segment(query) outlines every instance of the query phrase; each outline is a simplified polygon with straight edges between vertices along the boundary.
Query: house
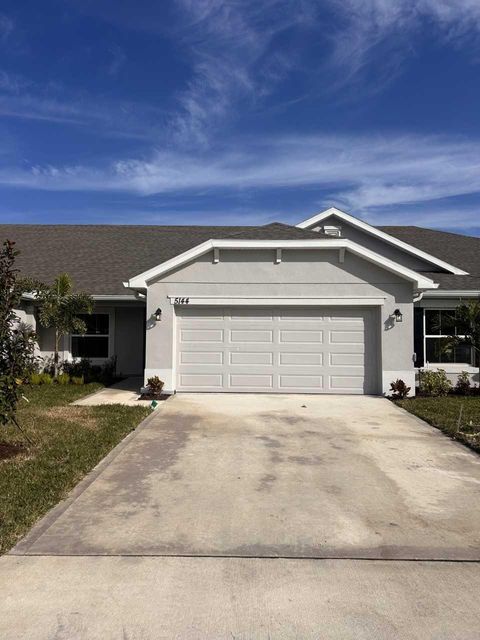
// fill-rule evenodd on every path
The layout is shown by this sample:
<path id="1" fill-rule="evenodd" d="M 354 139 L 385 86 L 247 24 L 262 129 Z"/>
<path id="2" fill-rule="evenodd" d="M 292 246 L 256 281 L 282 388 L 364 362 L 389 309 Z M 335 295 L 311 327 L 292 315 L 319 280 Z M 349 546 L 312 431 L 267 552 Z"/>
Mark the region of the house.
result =
<path id="1" fill-rule="evenodd" d="M 21 253 L 17 262 L 22 272 L 48 282 L 64 270 L 72 276 L 77 289 L 89 292 L 95 299 L 95 313 L 87 319 L 87 335 L 65 337 L 62 356 L 67 359 L 86 357 L 97 363 L 116 355 L 118 373 L 161 377 L 167 391 L 382 394 L 388 390 L 391 381 L 400 378 L 414 388 L 416 369 L 423 367 L 443 367 L 454 380 L 462 369 L 476 376 L 472 351 L 463 347 L 446 354 L 440 348 L 441 336 L 454 330 L 454 308 L 460 301 L 480 296 L 480 239 L 410 226 L 375 227 L 334 207 L 292 226 L 276 223 L 256 227 L 57 225 L 0 225 L 1 236 L 16 241 Z M 40 353 L 50 355 L 53 348 L 52 331 L 38 326 L 34 300 L 25 300 L 21 316 L 38 330 Z"/>

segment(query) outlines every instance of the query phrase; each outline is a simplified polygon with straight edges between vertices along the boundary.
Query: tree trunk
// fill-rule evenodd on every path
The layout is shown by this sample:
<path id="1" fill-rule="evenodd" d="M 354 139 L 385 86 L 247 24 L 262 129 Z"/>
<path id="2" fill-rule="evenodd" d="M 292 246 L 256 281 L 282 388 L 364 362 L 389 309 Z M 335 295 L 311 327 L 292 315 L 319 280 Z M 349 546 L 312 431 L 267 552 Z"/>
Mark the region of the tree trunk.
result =
<path id="1" fill-rule="evenodd" d="M 56 328 L 55 333 L 55 342 L 54 363 L 54 377 L 56 378 L 58 375 L 59 350 L 59 342 L 60 338 L 58 330 Z"/>

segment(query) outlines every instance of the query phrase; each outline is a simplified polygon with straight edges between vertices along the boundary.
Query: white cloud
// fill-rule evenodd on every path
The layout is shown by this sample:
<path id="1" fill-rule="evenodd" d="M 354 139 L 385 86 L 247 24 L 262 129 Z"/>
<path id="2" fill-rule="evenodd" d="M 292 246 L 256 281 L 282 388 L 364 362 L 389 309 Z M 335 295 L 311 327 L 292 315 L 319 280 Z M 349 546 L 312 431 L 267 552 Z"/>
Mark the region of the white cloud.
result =
<path id="1" fill-rule="evenodd" d="M 3 14 L 0 14 L 0 42 L 6 42 L 9 37 L 14 29 L 14 24 L 12 20 L 7 16 Z"/>
<path id="2" fill-rule="evenodd" d="M 118 160 L 106 166 L 36 166 L 26 170 L 0 169 L 0 183 L 49 190 L 88 190 L 124 192 L 143 195 L 164 194 L 178 195 L 217 190 L 222 193 L 280 188 L 321 190 L 331 200 L 359 213 L 375 212 L 378 208 L 417 203 L 430 203 L 436 200 L 480 193 L 480 148 L 478 141 L 444 137 L 408 136 L 318 136 L 290 137 L 249 141 L 229 149 L 192 153 L 157 151 L 148 160 L 130 159 Z"/>
<path id="3" fill-rule="evenodd" d="M 480 2 L 476 0 L 328 0 L 336 15 L 335 30 L 332 37 L 333 51 L 331 62 L 334 67 L 343 69 L 343 76 L 338 84 L 348 84 L 370 65 L 375 65 L 377 76 L 375 80 L 378 84 L 378 74 L 383 66 L 383 82 L 393 77 L 400 68 L 404 59 L 414 52 L 416 44 L 415 37 L 423 28 L 431 35 L 454 46 L 463 47 L 466 43 L 479 45 L 480 41 Z M 472 58 L 478 54 L 477 46 L 472 53 Z"/>
<path id="4" fill-rule="evenodd" d="M 180 41 L 192 64 L 192 75 L 185 88 L 178 96 L 178 111 L 172 119 L 171 128 L 176 141 L 206 143 L 210 135 L 225 118 L 237 114 L 244 99 L 254 101 L 268 93 L 285 75 L 292 65 L 294 53 L 289 51 L 282 54 L 271 50 L 272 40 L 279 34 L 294 27 L 298 27 L 311 21 L 310 7 L 313 3 L 309 0 L 243 0 L 239 3 L 228 0 L 176 0 L 186 25 L 181 32 Z"/>

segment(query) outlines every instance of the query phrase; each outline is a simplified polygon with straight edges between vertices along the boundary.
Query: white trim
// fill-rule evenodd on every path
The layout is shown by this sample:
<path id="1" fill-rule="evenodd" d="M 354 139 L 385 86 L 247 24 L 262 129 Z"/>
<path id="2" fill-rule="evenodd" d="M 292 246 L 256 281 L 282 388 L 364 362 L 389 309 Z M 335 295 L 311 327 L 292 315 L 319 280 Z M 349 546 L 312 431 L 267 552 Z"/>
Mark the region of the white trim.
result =
<path id="1" fill-rule="evenodd" d="M 170 304 L 177 308 L 191 306 L 273 306 L 382 306 L 385 302 L 386 297 L 372 297 L 364 296 L 350 297 L 346 296 L 328 297 L 295 297 L 233 296 L 226 297 L 220 296 L 177 296 L 169 295 Z M 184 300 L 188 299 L 188 304 L 175 304 L 175 299 L 179 298 Z"/>
<path id="2" fill-rule="evenodd" d="M 305 229 L 313 225 L 317 225 L 323 220 L 333 215 L 364 231 L 369 234 L 377 237 L 391 244 L 432 264 L 434 264 L 456 275 L 468 275 L 468 273 L 434 256 L 400 240 L 345 212 L 335 207 L 332 207 L 301 222 L 296 225 L 299 228 Z"/>
<path id="3" fill-rule="evenodd" d="M 291 240 L 218 240 L 214 239 L 206 241 L 165 262 L 130 279 L 128 283 L 129 288 L 138 289 L 146 289 L 150 281 L 215 249 L 237 249 L 241 250 L 264 249 L 334 250 L 343 248 L 397 275 L 413 282 L 418 289 L 428 289 L 437 288 L 438 284 L 431 279 L 360 245 L 350 240 L 343 238 L 321 238 L 317 239 Z"/>
<path id="4" fill-rule="evenodd" d="M 439 290 L 425 292 L 423 297 L 434 298 L 455 298 L 476 297 L 480 297 L 480 290 L 449 290 L 437 289 Z"/>

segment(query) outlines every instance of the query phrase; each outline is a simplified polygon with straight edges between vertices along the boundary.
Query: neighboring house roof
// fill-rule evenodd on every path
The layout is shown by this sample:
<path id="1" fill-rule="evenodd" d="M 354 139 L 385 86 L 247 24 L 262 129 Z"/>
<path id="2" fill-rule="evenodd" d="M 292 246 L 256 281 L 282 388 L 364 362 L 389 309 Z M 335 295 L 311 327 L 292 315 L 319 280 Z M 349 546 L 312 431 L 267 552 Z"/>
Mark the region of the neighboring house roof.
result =
<path id="1" fill-rule="evenodd" d="M 263 226 L 154 226 L 104 225 L 0 225 L 0 241 L 7 239 L 15 241 L 20 252 L 16 263 L 22 274 L 35 277 L 46 282 L 51 282 L 60 272 L 68 272 L 72 277 L 75 287 L 95 295 L 123 295 L 128 294 L 122 283 L 137 274 L 152 268 L 212 238 L 229 238 L 243 233 L 247 239 L 271 240 L 298 239 L 319 239 L 319 233 L 301 230 L 278 222 Z"/>
<path id="2" fill-rule="evenodd" d="M 425 274 L 440 284 L 440 289 L 473 291 L 480 290 L 480 238 L 413 226 L 380 226 L 380 230 L 416 247 L 423 251 L 433 254 L 445 261 L 456 265 L 466 271 L 469 275 L 458 275 L 429 272 Z"/>

